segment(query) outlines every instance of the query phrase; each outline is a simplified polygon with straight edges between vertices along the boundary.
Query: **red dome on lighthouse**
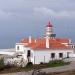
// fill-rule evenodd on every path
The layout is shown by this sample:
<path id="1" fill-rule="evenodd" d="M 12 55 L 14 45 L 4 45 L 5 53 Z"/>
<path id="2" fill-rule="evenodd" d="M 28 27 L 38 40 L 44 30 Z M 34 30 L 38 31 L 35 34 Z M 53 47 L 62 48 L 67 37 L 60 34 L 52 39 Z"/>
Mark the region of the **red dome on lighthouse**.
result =
<path id="1" fill-rule="evenodd" d="M 50 24 L 50 20 L 48 24 L 46 27 L 53 27 L 51 23 Z"/>

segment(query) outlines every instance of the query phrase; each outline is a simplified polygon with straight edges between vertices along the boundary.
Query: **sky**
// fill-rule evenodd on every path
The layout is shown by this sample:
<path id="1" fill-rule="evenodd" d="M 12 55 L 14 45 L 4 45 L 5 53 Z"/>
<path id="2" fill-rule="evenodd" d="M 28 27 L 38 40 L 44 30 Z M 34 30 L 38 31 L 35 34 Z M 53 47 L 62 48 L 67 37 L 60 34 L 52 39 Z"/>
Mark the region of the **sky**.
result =
<path id="1" fill-rule="evenodd" d="M 0 0 L 0 49 L 3 48 L 11 48 L 15 47 L 15 43 L 19 41 L 21 39 L 25 37 L 31 36 L 34 37 L 42 37 L 42 36 L 45 32 L 45 27 L 50 20 L 52 25 L 53 25 L 54 29 L 54 33 L 58 34 L 57 35 L 57 37 L 70 38 L 74 41 L 73 42 L 75 41 L 75 0 Z"/>

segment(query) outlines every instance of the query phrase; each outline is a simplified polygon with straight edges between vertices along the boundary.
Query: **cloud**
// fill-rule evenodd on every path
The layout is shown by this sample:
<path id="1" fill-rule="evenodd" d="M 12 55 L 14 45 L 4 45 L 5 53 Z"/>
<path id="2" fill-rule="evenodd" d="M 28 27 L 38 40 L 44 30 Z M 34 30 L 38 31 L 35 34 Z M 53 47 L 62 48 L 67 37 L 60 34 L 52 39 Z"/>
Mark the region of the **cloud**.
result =
<path id="1" fill-rule="evenodd" d="M 3 11 L 4 10 L 0 10 L 0 19 L 6 19 L 10 17 L 11 17 L 12 13 Z"/>
<path id="2" fill-rule="evenodd" d="M 44 7 L 37 7 L 35 8 L 34 9 L 34 13 L 40 14 L 46 16 L 51 16 L 57 18 L 55 17 L 60 18 L 75 18 L 75 10 L 73 11 L 64 10 L 60 11 L 62 10 L 58 11 L 55 11 L 55 10 Z"/>

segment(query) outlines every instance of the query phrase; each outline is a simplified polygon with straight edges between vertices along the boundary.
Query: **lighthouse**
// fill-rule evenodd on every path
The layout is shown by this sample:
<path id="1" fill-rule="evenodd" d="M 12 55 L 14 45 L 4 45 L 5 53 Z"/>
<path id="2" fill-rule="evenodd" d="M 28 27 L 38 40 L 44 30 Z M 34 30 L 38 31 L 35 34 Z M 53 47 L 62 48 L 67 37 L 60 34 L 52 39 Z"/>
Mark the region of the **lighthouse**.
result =
<path id="1" fill-rule="evenodd" d="M 53 28 L 52 30 L 53 27 L 51 23 L 50 24 L 50 20 L 48 24 L 46 27 L 46 37 L 50 37 L 53 32 Z"/>
<path id="2" fill-rule="evenodd" d="M 47 25 L 46 24 L 46 28 L 45 37 L 52 38 L 56 37 L 56 34 L 53 33 L 53 26 L 50 21 L 49 21 Z"/>
<path id="3" fill-rule="evenodd" d="M 53 27 L 51 23 L 50 24 L 50 20 L 46 26 L 45 39 L 46 37 L 46 48 L 50 48 L 49 38 L 50 39 L 54 39 L 56 36 L 57 35 L 53 33 Z"/>

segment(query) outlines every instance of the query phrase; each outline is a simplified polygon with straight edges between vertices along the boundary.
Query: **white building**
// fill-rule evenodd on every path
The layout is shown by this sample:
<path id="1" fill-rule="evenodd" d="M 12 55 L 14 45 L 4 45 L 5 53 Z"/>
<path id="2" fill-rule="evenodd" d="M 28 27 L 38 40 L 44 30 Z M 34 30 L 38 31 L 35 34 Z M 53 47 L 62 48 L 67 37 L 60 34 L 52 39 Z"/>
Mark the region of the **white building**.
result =
<path id="1" fill-rule="evenodd" d="M 25 38 L 20 41 L 21 42 L 16 43 L 15 50 L 16 51 L 8 51 L 10 50 L 6 51 L 0 51 L 0 54 L 7 55 L 10 57 L 6 58 L 5 59 L 5 64 L 11 63 L 9 64 L 15 64 L 21 66 L 25 66 L 28 62 L 32 62 L 33 64 L 48 63 L 49 61 L 62 59 L 66 58 L 75 57 L 75 56 L 74 52 L 75 54 L 74 48 L 75 50 L 75 44 L 72 43 L 71 39 L 67 38 L 58 38 L 57 39 L 56 34 L 53 33 L 53 27 L 50 22 L 49 22 L 45 29 L 46 29 L 44 36 L 41 38 L 33 38 L 30 36 L 29 38 Z"/>
<path id="2" fill-rule="evenodd" d="M 56 34 L 53 33 L 53 27 L 50 23 L 50 21 L 46 27 L 46 32 L 43 38 L 38 38 L 34 39 L 36 38 L 31 38 L 31 37 L 23 39 L 18 43 L 16 43 L 16 52 L 18 55 L 16 56 L 22 56 L 24 59 L 25 60 L 28 62 L 32 62 L 34 64 L 47 63 L 52 60 L 57 60 L 65 58 L 72 57 L 72 56 L 74 53 L 74 49 L 70 47 L 71 40 L 67 38 L 58 38 L 57 39 Z"/>

